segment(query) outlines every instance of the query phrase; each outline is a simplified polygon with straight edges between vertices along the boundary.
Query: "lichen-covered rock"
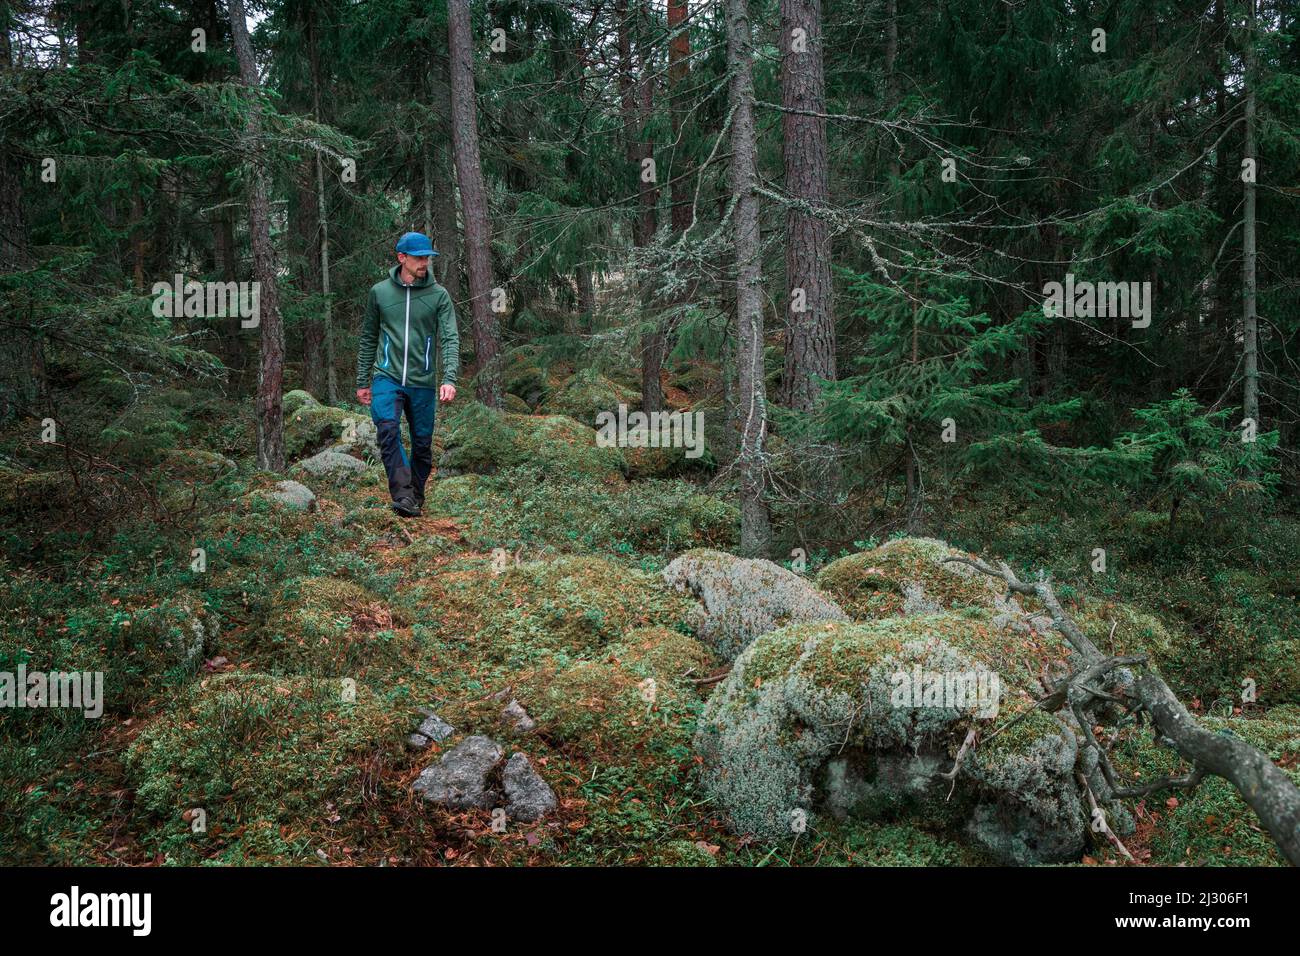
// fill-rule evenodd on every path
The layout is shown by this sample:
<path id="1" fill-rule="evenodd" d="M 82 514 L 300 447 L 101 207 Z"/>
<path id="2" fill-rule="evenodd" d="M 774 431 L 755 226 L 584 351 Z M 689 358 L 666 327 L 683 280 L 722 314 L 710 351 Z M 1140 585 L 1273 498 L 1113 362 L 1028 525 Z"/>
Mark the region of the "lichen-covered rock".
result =
<path id="1" fill-rule="evenodd" d="M 444 450 L 438 461 L 438 476 L 445 477 L 468 473 L 492 474 L 501 469 L 523 464 L 539 464 L 554 472 L 619 480 L 626 473 L 626 463 L 619 449 L 598 447 L 594 429 L 562 415 L 534 416 L 503 414 L 476 403 L 461 410 L 448 424 L 442 439 Z"/>
<path id="2" fill-rule="evenodd" d="M 769 561 L 745 559 L 711 549 L 696 549 L 679 556 L 664 569 L 663 578 L 678 591 L 689 593 L 701 602 L 693 613 L 692 622 L 699 637 L 727 659 L 733 659 L 758 636 L 790 623 L 848 620 L 843 610 L 801 577 Z"/>
<path id="3" fill-rule="evenodd" d="M 709 699 L 696 738 L 704 784 L 738 831 L 769 839 L 785 836 L 819 812 L 865 817 L 910 811 L 960 830 L 1002 860 L 1019 863 L 1070 860 L 1082 852 L 1086 819 L 1073 778 L 1078 746 L 1074 733 L 1052 716 L 1037 710 L 963 758 L 952 802 L 946 799 L 951 782 L 933 775 L 938 769 L 949 770 L 968 731 L 976 726 L 989 733 L 994 713 L 1000 726 L 1033 707 L 1034 698 L 1014 674 L 1001 673 L 1003 630 L 988 611 L 896 617 L 864 624 L 833 622 L 792 625 L 759 637 L 738 657 L 732 671 Z"/>
<path id="4" fill-rule="evenodd" d="M 949 557 L 972 557 L 938 540 L 926 538 L 899 538 L 874 549 L 840 558 L 823 568 L 816 578 L 817 586 L 832 597 L 854 618 L 869 620 L 900 614 L 930 613 L 967 607 L 1002 609 L 1006 589 L 1003 583 L 966 565 L 944 562 Z"/>
<path id="5" fill-rule="evenodd" d="M 512 699 L 502 711 L 501 716 L 502 720 L 518 733 L 526 733 L 531 731 L 536 727 L 536 723 L 517 700 Z"/>
<path id="6" fill-rule="evenodd" d="M 323 478 L 345 479 L 365 473 L 368 469 L 364 462 L 348 454 L 330 450 L 326 450 L 318 453 L 297 463 L 295 467 L 314 477 Z"/>
<path id="7" fill-rule="evenodd" d="M 455 733 L 454 728 L 443 720 L 430 710 L 423 709 L 424 719 L 415 731 L 408 736 L 407 745 L 410 749 L 417 750 L 427 749 L 434 742 L 441 742 Z"/>
<path id="8" fill-rule="evenodd" d="M 551 788 L 534 768 L 525 753 L 516 752 L 508 759 L 502 775 L 503 786 L 507 800 L 506 811 L 510 818 L 524 822 L 534 822 L 558 806 L 556 796 Z"/>
<path id="9" fill-rule="evenodd" d="M 276 483 L 273 490 L 265 493 L 264 497 L 276 505 L 291 511 L 302 512 L 308 512 L 316 510 L 316 498 L 313 492 L 306 486 L 296 481 L 290 480 L 284 480 Z"/>
<path id="10" fill-rule="evenodd" d="M 500 794 L 489 787 L 489 778 L 504 753 L 496 742 L 486 737 L 475 735 L 467 738 L 441 757 L 440 762 L 425 769 L 410 788 L 426 801 L 455 809 L 491 808 L 499 802 Z"/>

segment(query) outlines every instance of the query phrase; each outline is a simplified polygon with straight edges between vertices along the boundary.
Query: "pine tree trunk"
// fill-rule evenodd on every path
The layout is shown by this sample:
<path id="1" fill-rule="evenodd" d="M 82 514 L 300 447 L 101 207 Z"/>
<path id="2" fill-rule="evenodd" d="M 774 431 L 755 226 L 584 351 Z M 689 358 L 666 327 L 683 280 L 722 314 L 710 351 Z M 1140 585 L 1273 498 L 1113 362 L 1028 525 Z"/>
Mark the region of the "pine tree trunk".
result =
<path id="1" fill-rule="evenodd" d="M 652 91 L 647 65 L 644 9 L 641 0 L 637 0 L 636 14 L 629 13 L 627 0 L 618 0 L 616 6 L 620 96 L 627 163 L 634 171 L 638 188 L 638 213 L 633 225 L 633 240 L 636 247 L 644 247 L 652 240 L 656 225 L 657 185 L 652 181 L 646 181 L 643 162 L 653 158 L 653 144 L 642 141 L 641 137 L 652 106 Z M 665 337 L 657 322 L 641 336 L 642 370 L 641 407 L 648 412 L 658 411 L 664 408 L 660 376 L 665 348 Z M 646 283 L 642 279 L 639 296 L 643 321 L 650 321 L 653 303 Z M 632 26 L 634 16 L 636 24 L 639 84 L 634 82 L 632 72 Z"/>
<path id="2" fill-rule="evenodd" d="M 496 317 L 489 307 L 492 286 L 487 199 L 481 166 L 477 126 L 470 21 L 469 0 L 449 0 L 448 13 L 453 146 L 464 220 L 468 280 L 477 368 L 476 396 L 482 404 L 499 409 L 502 404 L 499 363 L 499 344 Z"/>
<path id="3" fill-rule="evenodd" d="M 730 184 L 734 205 L 736 283 L 737 393 L 741 435 L 738 462 L 741 485 L 741 554 L 750 557 L 767 557 L 771 546 L 771 529 L 764 493 L 764 440 L 767 422 L 763 356 L 764 347 L 758 198 L 756 191 L 756 140 L 753 110 L 752 37 L 747 0 L 728 0 L 726 9 L 727 25 L 727 61 L 730 74 L 729 102 L 732 113 Z"/>
<path id="4" fill-rule="evenodd" d="M 672 114 L 673 141 L 680 148 L 682 118 L 689 106 L 685 88 L 689 72 L 690 36 L 685 26 L 688 13 L 687 0 L 667 0 L 667 25 L 670 32 L 680 28 L 682 33 L 670 39 L 668 77 L 670 88 L 670 106 Z M 684 233 L 693 224 L 692 208 L 693 196 L 688 178 L 691 171 L 685 150 L 680 150 L 681 159 L 674 162 L 671 189 L 671 227 L 676 234 Z"/>
<path id="5" fill-rule="evenodd" d="M 249 200 L 249 227 L 255 279 L 259 284 L 261 343 L 256 404 L 257 460 L 259 468 L 281 472 L 285 465 L 282 396 L 284 365 L 284 333 L 279 310 L 275 259 L 270 236 L 270 206 L 268 194 L 268 179 L 259 143 L 261 133 L 260 104 L 250 97 L 246 122 L 244 149 L 251 159 L 252 173 Z M 232 37 L 243 87 L 256 95 L 259 82 L 246 22 L 243 0 L 229 0 Z"/>
<path id="6" fill-rule="evenodd" d="M 43 366 L 39 359 L 39 345 L 28 320 L 12 298 L 12 305 L 0 315 L 0 423 L 31 408 L 40 393 L 39 369 Z M 22 162 L 13 145 L 0 129 L 0 273 L 18 271 L 29 266 L 28 236 L 23 204 Z M 7 6 L 0 9 L 0 72 L 6 73 L 13 69 L 9 29 L 12 14 Z"/>
<path id="7" fill-rule="evenodd" d="M 1258 333 L 1256 255 L 1256 188 L 1253 175 L 1244 184 L 1243 243 L 1243 354 L 1244 382 L 1243 415 L 1259 424 L 1259 380 L 1257 346 Z M 1255 0 L 1247 0 L 1249 22 L 1246 44 L 1244 86 L 1246 99 L 1245 112 L 1244 156 L 1258 164 L 1256 153 L 1255 36 Z"/>
<path id="8" fill-rule="evenodd" d="M 788 330 L 783 380 L 788 407 L 806 413 L 815 407 L 820 390 L 815 379 L 835 379 L 835 332 L 833 320 L 830 235 L 826 222 L 809 212 L 829 201 L 827 147 L 825 121 L 819 114 L 825 112 L 821 14 L 821 0 L 781 0 L 781 81 L 784 112 L 782 116 L 785 190 L 794 202 L 785 214 L 785 250 L 787 289 L 785 316 Z M 792 47 L 798 30 L 802 53 Z"/>

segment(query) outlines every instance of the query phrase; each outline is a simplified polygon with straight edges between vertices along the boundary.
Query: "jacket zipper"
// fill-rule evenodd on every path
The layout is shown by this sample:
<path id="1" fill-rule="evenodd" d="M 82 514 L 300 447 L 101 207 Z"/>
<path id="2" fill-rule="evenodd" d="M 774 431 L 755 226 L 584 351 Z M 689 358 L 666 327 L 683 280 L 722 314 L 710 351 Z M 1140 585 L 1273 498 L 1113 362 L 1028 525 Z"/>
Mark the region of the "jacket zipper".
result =
<path id="1" fill-rule="evenodd" d="M 388 368 L 389 363 L 389 338 L 385 332 L 384 335 L 384 343 L 382 367 Z"/>
<path id="2" fill-rule="evenodd" d="M 410 287 L 408 286 L 406 290 L 406 310 L 405 319 L 404 342 L 403 370 L 402 383 L 404 387 L 407 383 L 407 371 L 409 348 L 409 328 L 410 306 Z"/>
<path id="3" fill-rule="evenodd" d="M 424 360 L 424 371 L 428 372 L 429 370 L 430 352 L 432 336 L 426 336 L 426 348 Z"/>

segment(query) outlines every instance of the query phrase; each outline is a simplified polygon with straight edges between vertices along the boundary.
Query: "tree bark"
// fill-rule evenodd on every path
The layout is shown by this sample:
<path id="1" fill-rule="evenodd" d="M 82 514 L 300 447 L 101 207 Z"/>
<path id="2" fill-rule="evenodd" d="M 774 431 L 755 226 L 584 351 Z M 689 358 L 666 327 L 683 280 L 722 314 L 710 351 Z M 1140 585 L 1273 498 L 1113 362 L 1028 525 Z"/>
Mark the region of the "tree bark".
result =
<path id="1" fill-rule="evenodd" d="M 252 171 L 249 200 L 249 227 L 255 279 L 260 285 L 259 293 L 261 338 L 256 406 L 257 460 L 259 468 L 280 472 L 285 467 L 282 396 L 284 364 L 284 335 L 279 308 L 275 258 L 270 236 L 270 207 L 268 193 L 268 178 L 259 141 L 261 130 L 258 76 L 246 22 L 243 0 L 229 0 L 232 36 L 242 84 L 250 93 L 245 131 L 245 151 L 251 160 Z"/>
<path id="2" fill-rule="evenodd" d="M 635 246 L 644 247 L 650 243 L 656 227 L 657 185 L 653 180 L 647 181 L 643 165 L 645 160 L 654 158 L 653 144 L 641 140 L 654 101 L 646 56 L 645 16 L 642 0 L 637 0 L 636 13 L 630 13 L 626 0 L 618 0 L 616 7 L 619 60 L 619 80 L 627 163 L 634 171 L 638 188 L 638 214 L 634 221 L 633 236 Z M 648 412 L 663 410 L 664 404 L 660 378 L 665 348 L 665 336 L 657 320 L 652 320 L 653 304 L 647 282 L 641 280 L 639 294 L 643 321 L 653 321 L 654 325 L 641 336 L 642 368 L 641 406 Z M 633 17 L 636 24 L 636 48 L 639 78 L 634 83 L 632 67 L 633 50 L 632 37 Z"/>
<path id="3" fill-rule="evenodd" d="M 820 390 L 817 379 L 835 379 L 835 331 L 833 318 L 830 235 L 826 222 L 811 213 L 829 201 L 827 146 L 825 120 L 818 114 L 825 113 L 821 0 L 781 0 L 781 81 L 784 112 L 782 118 L 785 189 L 792 202 L 785 214 L 785 255 L 787 286 L 785 309 L 787 335 L 783 381 L 787 406 L 805 414 L 815 408 Z M 801 53 L 794 48 L 796 31 L 800 31 Z"/>
<path id="4" fill-rule="evenodd" d="M 1256 186 L 1253 175 L 1244 185 L 1243 242 L 1243 354 L 1244 382 L 1243 415 L 1259 424 L 1259 380 L 1257 346 L 1258 329 L 1257 306 L 1256 243 Z M 1256 151 L 1256 77 L 1255 28 L 1256 0 L 1247 0 L 1248 26 L 1246 40 L 1244 81 L 1245 93 L 1245 112 L 1244 157 L 1254 161 L 1257 175 L 1259 166 Z"/>
<path id="5" fill-rule="evenodd" d="M 763 357 L 764 347 L 758 202 L 756 186 L 756 140 L 753 108 L 752 37 L 747 0 L 727 0 L 727 61 L 730 74 L 729 99 L 733 117 L 731 137 L 732 154 L 729 170 L 734 222 L 737 356 L 737 394 L 741 433 L 737 463 L 741 482 L 741 554 L 750 557 L 767 557 L 771 544 L 771 527 L 764 495 L 764 441 L 767 422 Z"/>
<path id="6" fill-rule="evenodd" d="M 469 0 L 448 0 L 448 14 L 453 146 L 464 220 L 467 268 L 477 371 L 476 396 L 482 404 L 499 409 L 502 404 L 499 364 L 499 343 L 496 317 L 489 307 L 492 283 L 489 242 L 490 234 L 486 193 L 481 166 L 476 114 L 470 22 Z"/>

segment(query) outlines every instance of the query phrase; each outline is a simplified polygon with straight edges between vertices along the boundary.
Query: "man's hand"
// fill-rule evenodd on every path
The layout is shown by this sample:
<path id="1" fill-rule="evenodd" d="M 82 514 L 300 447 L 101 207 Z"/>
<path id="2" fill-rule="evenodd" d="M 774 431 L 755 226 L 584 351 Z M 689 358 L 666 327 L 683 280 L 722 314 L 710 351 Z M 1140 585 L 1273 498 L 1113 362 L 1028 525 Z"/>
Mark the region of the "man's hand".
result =
<path id="1" fill-rule="evenodd" d="M 357 398 L 362 405 L 368 406 L 371 404 L 372 396 L 372 392 L 371 388 L 365 388 L 363 389 L 357 389 Z"/>
<path id="2" fill-rule="evenodd" d="M 442 384 L 439 390 L 439 397 L 442 402 L 449 402 L 453 401 L 456 395 L 456 389 L 454 385 L 450 384 Z"/>

